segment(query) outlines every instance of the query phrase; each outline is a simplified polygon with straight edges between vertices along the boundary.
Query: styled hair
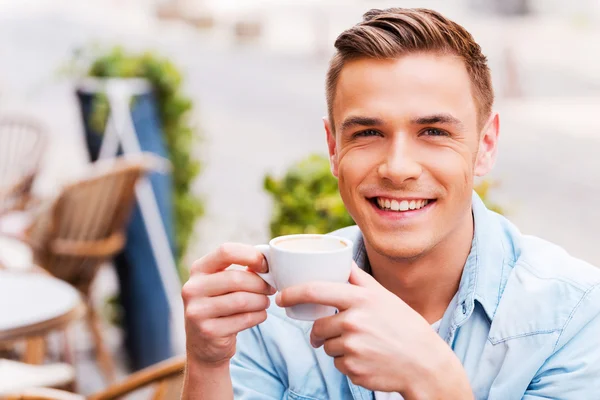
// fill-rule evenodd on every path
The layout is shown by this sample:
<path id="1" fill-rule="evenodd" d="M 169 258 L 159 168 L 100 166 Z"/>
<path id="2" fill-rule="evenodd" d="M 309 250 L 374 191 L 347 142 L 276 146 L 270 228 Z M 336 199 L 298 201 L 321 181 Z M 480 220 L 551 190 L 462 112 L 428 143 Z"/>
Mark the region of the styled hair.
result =
<path id="1" fill-rule="evenodd" d="M 326 95 L 329 119 L 334 130 L 333 109 L 337 83 L 344 65 L 349 61 L 362 58 L 385 59 L 392 59 L 413 53 L 431 52 L 458 56 L 463 60 L 472 83 L 471 87 L 478 114 L 478 130 L 481 128 L 491 113 L 494 95 L 487 59 L 482 53 L 481 48 L 474 40 L 471 34 L 460 25 L 429 9 L 390 8 L 385 10 L 373 9 L 364 14 L 362 21 L 339 35 L 335 42 L 336 51 L 330 62 L 326 80 Z"/>

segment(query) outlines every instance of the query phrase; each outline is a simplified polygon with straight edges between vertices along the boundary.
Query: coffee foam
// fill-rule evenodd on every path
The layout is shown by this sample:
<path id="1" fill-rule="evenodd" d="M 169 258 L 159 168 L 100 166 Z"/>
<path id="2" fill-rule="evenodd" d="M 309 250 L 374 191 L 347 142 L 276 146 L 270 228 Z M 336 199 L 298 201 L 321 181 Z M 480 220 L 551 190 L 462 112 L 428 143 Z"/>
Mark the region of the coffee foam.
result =
<path id="1" fill-rule="evenodd" d="M 308 253 L 313 252 L 327 252 L 339 250 L 347 247 L 346 243 L 336 238 L 320 237 L 311 237 L 307 238 L 294 238 L 282 239 L 274 243 L 275 247 L 284 250 L 296 252 L 304 252 Z"/>

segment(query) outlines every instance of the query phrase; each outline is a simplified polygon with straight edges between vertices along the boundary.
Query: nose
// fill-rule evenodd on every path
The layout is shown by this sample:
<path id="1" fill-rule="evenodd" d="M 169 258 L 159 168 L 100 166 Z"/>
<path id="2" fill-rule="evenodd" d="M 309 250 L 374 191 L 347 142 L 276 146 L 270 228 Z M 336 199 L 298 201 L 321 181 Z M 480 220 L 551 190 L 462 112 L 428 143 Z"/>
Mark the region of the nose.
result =
<path id="1" fill-rule="evenodd" d="M 398 135 L 387 149 L 383 160 L 378 168 L 378 173 L 381 178 L 390 181 L 391 184 L 399 185 L 409 180 L 416 180 L 422 174 L 423 170 L 422 166 L 416 159 L 415 149 L 411 147 L 410 143 L 404 135 Z"/>

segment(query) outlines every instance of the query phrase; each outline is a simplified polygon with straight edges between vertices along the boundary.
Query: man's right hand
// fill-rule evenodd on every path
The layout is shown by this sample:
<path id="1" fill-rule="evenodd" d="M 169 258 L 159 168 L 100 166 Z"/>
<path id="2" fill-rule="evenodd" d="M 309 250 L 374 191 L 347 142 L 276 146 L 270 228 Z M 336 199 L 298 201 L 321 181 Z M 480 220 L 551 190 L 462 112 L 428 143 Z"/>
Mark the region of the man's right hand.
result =
<path id="1" fill-rule="evenodd" d="M 204 366 L 221 366 L 229 362 L 236 350 L 236 333 L 254 326 L 266 320 L 266 310 L 270 303 L 268 296 L 274 294 L 275 290 L 253 272 L 267 272 L 268 266 L 262 253 L 252 246 L 240 244 L 224 244 L 214 251 L 196 261 L 191 268 L 191 276 L 182 289 L 182 296 L 184 302 L 188 360 Z M 232 264 L 247 266 L 251 271 L 239 270 L 225 270 Z"/>

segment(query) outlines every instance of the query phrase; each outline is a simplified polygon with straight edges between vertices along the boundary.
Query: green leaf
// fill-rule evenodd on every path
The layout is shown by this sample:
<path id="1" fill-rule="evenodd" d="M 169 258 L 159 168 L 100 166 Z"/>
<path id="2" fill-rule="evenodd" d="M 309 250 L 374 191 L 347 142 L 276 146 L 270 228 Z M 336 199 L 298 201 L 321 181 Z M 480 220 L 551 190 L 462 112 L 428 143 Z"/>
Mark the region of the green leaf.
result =
<path id="1" fill-rule="evenodd" d="M 298 233 L 324 233 L 355 224 L 348 213 L 339 194 L 337 180 L 331 173 L 328 158 L 324 156 L 314 154 L 292 165 L 281 179 L 277 179 L 270 175 L 266 175 L 263 182 L 263 189 L 273 197 L 274 205 L 270 224 L 271 236 L 277 236 Z"/>

